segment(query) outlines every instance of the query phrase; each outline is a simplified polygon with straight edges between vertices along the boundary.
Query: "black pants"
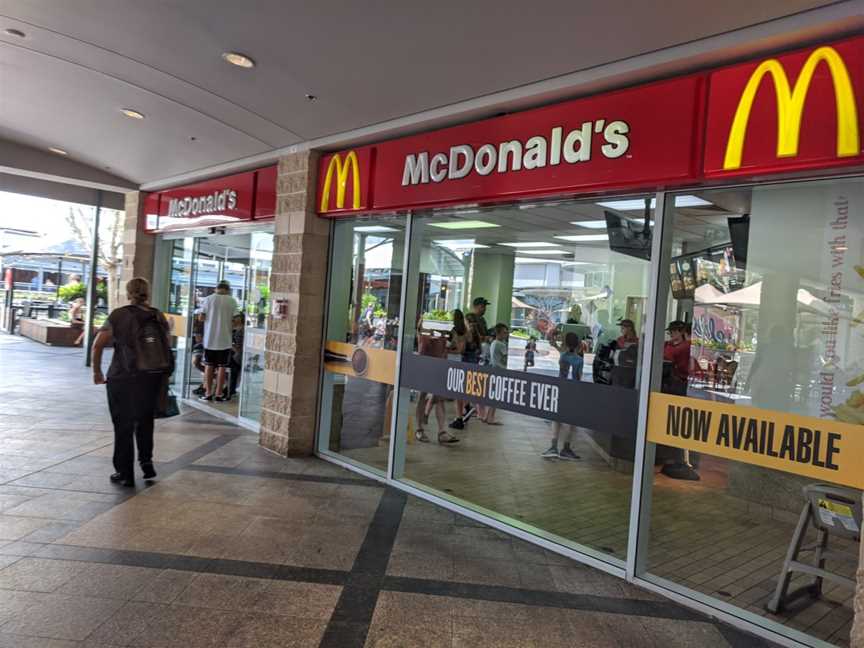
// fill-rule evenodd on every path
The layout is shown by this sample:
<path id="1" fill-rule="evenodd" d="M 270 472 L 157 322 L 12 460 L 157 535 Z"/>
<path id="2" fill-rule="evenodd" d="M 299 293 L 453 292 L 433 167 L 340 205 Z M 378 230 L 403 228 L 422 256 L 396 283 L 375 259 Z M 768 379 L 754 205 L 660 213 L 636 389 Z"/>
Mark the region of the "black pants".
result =
<path id="1" fill-rule="evenodd" d="M 126 379 L 110 379 L 107 384 L 108 401 L 115 434 L 113 461 L 114 470 L 130 480 L 134 475 L 135 443 L 137 443 L 139 463 L 152 461 L 153 449 L 154 411 L 163 379 L 162 375 L 145 375 Z"/>
<path id="2" fill-rule="evenodd" d="M 241 377 L 242 367 L 241 363 L 236 361 L 232 354 L 232 356 L 228 364 L 229 372 L 229 395 L 233 395 L 236 394 L 238 385 Z"/>

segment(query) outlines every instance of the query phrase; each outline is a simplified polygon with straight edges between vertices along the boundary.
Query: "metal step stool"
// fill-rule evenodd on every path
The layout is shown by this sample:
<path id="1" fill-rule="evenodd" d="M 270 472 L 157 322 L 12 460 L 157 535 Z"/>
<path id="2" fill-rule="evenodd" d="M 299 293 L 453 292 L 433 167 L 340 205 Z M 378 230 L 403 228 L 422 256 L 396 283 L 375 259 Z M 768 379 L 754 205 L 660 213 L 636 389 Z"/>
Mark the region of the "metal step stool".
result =
<path id="1" fill-rule="evenodd" d="M 857 557 L 851 558 L 848 554 L 830 550 L 828 546 L 829 535 L 860 542 L 862 519 L 862 493 L 856 490 L 819 482 L 803 487 L 803 494 L 806 501 L 788 549 L 775 592 L 765 608 L 776 614 L 782 611 L 787 603 L 807 592 L 813 598 L 821 597 L 823 578 L 855 589 L 855 580 L 827 570 L 825 566 L 827 560 L 857 563 Z M 789 594 L 788 589 L 793 572 L 801 572 L 815 576 L 814 582 Z M 808 527 L 812 524 L 817 533 L 817 543 L 813 546 L 803 546 Z M 800 562 L 799 557 L 802 552 L 813 552 L 812 563 Z"/>

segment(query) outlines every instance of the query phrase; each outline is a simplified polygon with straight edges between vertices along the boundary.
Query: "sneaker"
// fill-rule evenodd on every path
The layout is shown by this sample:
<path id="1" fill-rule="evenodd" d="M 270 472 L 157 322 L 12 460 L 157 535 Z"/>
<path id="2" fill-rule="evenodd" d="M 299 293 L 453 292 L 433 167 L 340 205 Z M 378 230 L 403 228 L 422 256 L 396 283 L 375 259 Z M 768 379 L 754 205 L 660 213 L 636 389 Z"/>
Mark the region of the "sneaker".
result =
<path id="1" fill-rule="evenodd" d="M 449 433 L 445 431 L 441 431 L 438 435 L 438 443 L 444 445 L 454 444 L 459 442 L 459 439 Z"/>
<path id="2" fill-rule="evenodd" d="M 420 430 L 415 433 L 415 438 L 420 442 L 425 443 L 429 443 L 430 441 L 429 437 L 426 435 L 425 431 Z"/>
<path id="3" fill-rule="evenodd" d="M 205 395 L 206 391 L 204 387 L 200 386 L 195 389 L 192 392 L 193 395 L 198 396 Z"/>
<path id="4" fill-rule="evenodd" d="M 559 453 L 558 458 L 564 460 L 575 461 L 580 459 L 580 456 L 576 455 L 571 448 L 565 447 Z"/>
<path id="5" fill-rule="evenodd" d="M 154 479 L 157 475 L 153 463 L 148 461 L 149 462 L 141 462 L 140 465 L 143 472 L 143 477 L 146 479 Z"/>
<path id="6" fill-rule="evenodd" d="M 540 455 L 545 458 L 558 458 L 559 454 L 557 446 L 552 446 Z"/>
<path id="7" fill-rule="evenodd" d="M 464 420 L 460 417 L 455 418 L 449 425 L 450 429 L 463 430 L 464 428 Z"/>
<path id="8" fill-rule="evenodd" d="M 209 402 L 213 400 L 213 397 L 211 396 L 203 395 L 199 397 L 199 400 L 203 402 Z"/>
<path id="9" fill-rule="evenodd" d="M 124 487 L 135 487 L 134 479 L 129 478 L 118 472 L 111 474 L 109 478 L 111 482 L 116 483 Z"/>
<path id="10" fill-rule="evenodd" d="M 227 402 L 231 400 L 229 396 L 218 396 L 213 399 L 216 402 Z"/>

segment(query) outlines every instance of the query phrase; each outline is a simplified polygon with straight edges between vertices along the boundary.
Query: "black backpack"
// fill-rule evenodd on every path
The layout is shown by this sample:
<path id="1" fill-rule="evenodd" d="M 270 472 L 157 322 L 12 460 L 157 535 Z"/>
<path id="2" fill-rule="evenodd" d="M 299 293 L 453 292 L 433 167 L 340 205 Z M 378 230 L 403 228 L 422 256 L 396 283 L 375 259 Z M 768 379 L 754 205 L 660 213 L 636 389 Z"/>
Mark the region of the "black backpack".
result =
<path id="1" fill-rule="evenodd" d="M 126 370 L 130 373 L 171 374 L 174 369 L 174 361 L 167 333 L 159 316 L 159 311 L 155 309 L 144 310 L 135 306 L 129 306 L 129 335 L 124 338 L 123 350 Z"/>

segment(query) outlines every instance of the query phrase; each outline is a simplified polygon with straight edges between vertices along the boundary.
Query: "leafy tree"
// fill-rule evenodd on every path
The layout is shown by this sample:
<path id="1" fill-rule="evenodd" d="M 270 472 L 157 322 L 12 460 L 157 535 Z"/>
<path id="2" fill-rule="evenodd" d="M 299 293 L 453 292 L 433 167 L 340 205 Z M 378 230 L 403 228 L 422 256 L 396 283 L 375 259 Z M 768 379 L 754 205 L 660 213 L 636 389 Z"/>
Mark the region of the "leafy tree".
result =
<path id="1" fill-rule="evenodd" d="M 97 289 L 97 295 L 105 297 L 108 304 L 109 312 L 119 305 L 119 277 L 122 264 L 122 246 L 124 213 L 121 211 L 103 208 L 100 215 L 100 225 L 97 258 L 98 264 L 107 272 L 107 283 L 106 294 L 101 294 Z M 76 239 L 88 253 L 92 255 L 93 222 L 94 218 L 88 209 L 77 206 L 70 206 L 66 220 Z M 63 294 L 61 288 L 60 297 L 66 299 Z M 85 293 L 79 296 L 86 297 L 86 286 Z"/>

